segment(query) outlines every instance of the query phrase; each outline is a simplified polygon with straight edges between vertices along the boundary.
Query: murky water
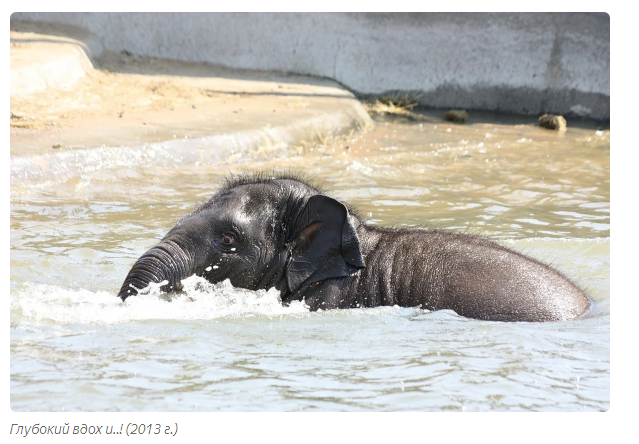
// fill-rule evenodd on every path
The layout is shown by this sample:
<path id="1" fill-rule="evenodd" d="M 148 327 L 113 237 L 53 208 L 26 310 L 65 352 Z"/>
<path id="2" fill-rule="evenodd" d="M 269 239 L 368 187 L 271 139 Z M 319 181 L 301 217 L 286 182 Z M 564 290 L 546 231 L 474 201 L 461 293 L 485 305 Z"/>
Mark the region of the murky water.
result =
<path id="1" fill-rule="evenodd" d="M 165 145 L 70 152 L 11 161 L 11 409 L 18 411 L 402 410 L 471 410 L 599 411 L 609 409 L 609 234 L 609 131 L 575 127 L 562 134 L 514 123 L 477 123 L 465 126 L 442 123 L 412 123 L 378 120 L 376 128 L 357 139 L 336 141 L 328 146 L 287 150 L 233 157 L 230 162 L 194 160 L 185 141 L 183 157 Z M 221 178 L 230 172 L 261 169 L 300 171 L 339 198 L 353 204 L 372 224 L 437 227 L 483 235 L 554 265 L 585 289 L 596 304 L 584 319 L 560 323 L 500 323 L 465 319 L 450 311 L 430 312 L 412 308 L 388 307 L 310 313 L 301 303 L 282 308 L 275 290 L 256 292 L 234 289 L 226 282 L 211 286 L 190 278 L 185 295 L 170 303 L 155 291 L 120 303 L 115 295 L 133 261 L 167 232 L 182 215 L 212 194 Z"/>

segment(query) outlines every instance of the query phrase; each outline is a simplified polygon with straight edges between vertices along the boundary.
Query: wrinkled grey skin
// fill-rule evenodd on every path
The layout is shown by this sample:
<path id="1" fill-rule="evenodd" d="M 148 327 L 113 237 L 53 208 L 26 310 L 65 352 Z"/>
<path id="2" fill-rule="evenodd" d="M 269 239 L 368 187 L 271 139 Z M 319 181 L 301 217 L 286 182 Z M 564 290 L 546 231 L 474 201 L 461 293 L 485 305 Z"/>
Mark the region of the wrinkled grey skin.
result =
<path id="1" fill-rule="evenodd" d="M 213 283 L 229 279 L 234 286 L 254 290 L 274 287 L 279 290 L 284 304 L 303 299 L 312 310 L 395 305 L 433 310 L 451 309 L 460 315 L 477 319 L 501 321 L 556 321 L 572 319 L 584 314 L 590 308 L 590 301 L 580 289 L 557 271 L 539 262 L 487 240 L 469 235 L 418 229 L 401 230 L 369 226 L 343 204 L 300 180 L 292 177 L 266 178 L 262 176 L 244 177 L 228 180 L 211 199 L 179 222 L 158 244 L 137 260 L 124 281 L 119 296 L 124 300 L 152 282 L 169 281 L 162 291 L 181 290 L 181 280 L 195 274 Z"/>

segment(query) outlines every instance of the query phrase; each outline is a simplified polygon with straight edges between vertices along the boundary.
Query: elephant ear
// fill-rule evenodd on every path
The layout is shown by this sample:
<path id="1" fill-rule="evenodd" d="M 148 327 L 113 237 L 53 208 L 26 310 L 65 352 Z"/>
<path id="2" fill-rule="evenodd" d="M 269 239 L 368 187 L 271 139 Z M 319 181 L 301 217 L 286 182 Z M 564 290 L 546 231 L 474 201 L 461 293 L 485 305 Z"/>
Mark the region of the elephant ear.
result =
<path id="1" fill-rule="evenodd" d="M 309 199 L 295 225 L 295 237 L 287 244 L 291 252 L 291 258 L 287 271 L 287 280 L 289 289 L 294 292 L 303 284 L 309 284 L 331 278 L 344 277 L 354 273 L 366 266 L 361 254 L 359 240 L 347 208 L 339 201 L 323 195 L 314 195 Z"/>

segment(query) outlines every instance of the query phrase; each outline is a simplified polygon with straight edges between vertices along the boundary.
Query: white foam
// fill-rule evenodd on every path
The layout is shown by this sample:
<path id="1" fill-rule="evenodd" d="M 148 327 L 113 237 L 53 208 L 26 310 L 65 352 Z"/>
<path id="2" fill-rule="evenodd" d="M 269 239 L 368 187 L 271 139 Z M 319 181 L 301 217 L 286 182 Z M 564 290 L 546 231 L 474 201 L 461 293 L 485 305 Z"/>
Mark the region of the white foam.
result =
<path id="1" fill-rule="evenodd" d="M 179 294 L 162 294 L 159 289 L 160 284 L 152 285 L 136 296 L 130 297 L 123 303 L 114 293 L 103 291 L 77 290 L 67 289 L 52 285 L 27 283 L 19 290 L 11 293 L 11 321 L 13 325 L 47 324 L 115 324 L 127 322 L 149 320 L 204 320 L 225 317 L 242 317 L 294 315 L 310 313 L 308 309 L 302 302 L 293 302 L 287 307 L 282 306 L 278 290 L 273 289 L 253 291 L 233 287 L 229 280 L 213 285 L 201 277 L 193 276 L 182 281 L 184 286 L 184 292 Z"/>

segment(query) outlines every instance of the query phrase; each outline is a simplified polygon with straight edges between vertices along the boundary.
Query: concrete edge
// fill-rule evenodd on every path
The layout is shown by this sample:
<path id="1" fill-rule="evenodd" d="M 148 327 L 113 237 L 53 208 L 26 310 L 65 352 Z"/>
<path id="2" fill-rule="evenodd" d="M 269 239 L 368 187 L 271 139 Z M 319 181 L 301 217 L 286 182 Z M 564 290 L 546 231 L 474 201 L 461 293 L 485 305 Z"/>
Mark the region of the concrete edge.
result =
<path id="1" fill-rule="evenodd" d="M 83 28 L 75 26 L 58 23 L 42 22 L 10 21 L 10 31 L 25 33 L 29 33 L 40 34 L 74 40 L 90 60 L 94 60 L 100 56 L 104 50 L 104 46 L 100 38 L 95 34 Z"/>
<path id="2" fill-rule="evenodd" d="M 12 22 L 11 31 L 26 34 L 34 34 L 47 37 L 42 40 L 41 36 L 37 42 L 43 45 L 56 45 L 55 50 L 52 50 L 48 59 L 34 61 L 17 68 L 12 65 L 10 71 L 10 95 L 25 95 L 43 91 L 49 88 L 63 89 L 72 87 L 78 80 L 91 73 L 94 69 L 92 60 L 100 56 L 105 49 L 97 36 L 83 29 L 66 25 Z M 23 40 L 10 37 L 11 44 L 20 44 Z"/>
<path id="3" fill-rule="evenodd" d="M 47 62 L 34 64 L 17 69 L 11 69 L 10 79 L 11 77 L 10 96 L 26 95 L 38 92 L 44 91 L 50 88 L 59 89 L 63 89 L 71 87 L 79 80 L 91 72 L 93 67 L 90 61 L 83 51 L 75 48 L 70 48 L 70 50 L 61 56 Z"/>

